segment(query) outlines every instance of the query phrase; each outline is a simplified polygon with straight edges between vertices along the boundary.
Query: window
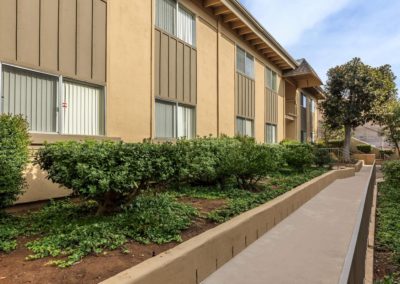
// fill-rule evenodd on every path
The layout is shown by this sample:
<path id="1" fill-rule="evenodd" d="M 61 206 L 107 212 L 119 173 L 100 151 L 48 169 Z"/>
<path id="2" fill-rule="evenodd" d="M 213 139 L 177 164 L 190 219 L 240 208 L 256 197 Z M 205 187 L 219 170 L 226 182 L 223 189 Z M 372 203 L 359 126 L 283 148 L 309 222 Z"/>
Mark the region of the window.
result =
<path id="1" fill-rule="evenodd" d="M 311 112 L 314 113 L 315 113 L 316 108 L 315 104 L 315 100 L 313 99 L 309 100 L 311 101 Z"/>
<path id="2" fill-rule="evenodd" d="M 244 136 L 253 137 L 254 133 L 253 128 L 253 120 L 237 117 L 237 129 L 236 134 L 240 136 Z"/>
<path id="3" fill-rule="evenodd" d="M 187 10 L 175 0 L 156 0 L 156 24 L 158 27 L 182 40 L 191 45 L 195 45 L 196 31 L 195 22 L 195 18 L 193 14 Z"/>
<path id="4" fill-rule="evenodd" d="M 301 94 L 301 105 L 303 108 L 307 108 L 307 97 L 303 94 Z"/>
<path id="5" fill-rule="evenodd" d="M 57 132 L 57 93 L 58 79 L 57 77 L 8 66 L 2 64 L 1 108 L 1 113 L 7 113 L 15 115 L 22 115 L 28 120 L 30 132 L 44 132 L 53 133 Z"/>
<path id="6" fill-rule="evenodd" d="M 77 82 L 64 80 L 59 76 L 54 76 L 26 69 L 0 64 L 1 74 L 1 84 L 0 88 L 1 92 L 0 109 L 0 113 L 8 113 L 16 115 L 20 114 L 26 118 L 29 124 L 30 132 L 86 135 L 104 135 L 105 131 L 105 98 L 103 87 L 83 84 Z"/>
<path id="7" fill-rule="evenodd" d="M 172 138 L 185 138 L 190 139 L 195 137 L 195 109 L 191 107 L 184 106 L 177 103 L 173 103 L 162 101 L 156 100 L 156 109 L 155 113 L 156 121 L 155 125 L 156 127 L 156 137 L 159 138 L 169 139 Z"/>
<path id="8" fill-rule="evenodd" d="M 278 90 L 277 73 L 268 68 L 266 68 L 266 87 L 275 92 L 279 91 Z"/>
<path id="9" fill-rule="evenodd" d="M 311 140 L 309 140 L 313 143 L 317 142 L 314 140 L 316 140 L 315 137 L 316 139 L 315 134 L 314 132 L 311 132 L 310 137 Z"/>
<path id="10" fill-rule="evenodd" d="M 251 78 L 255 77 L 254 76 L 254 57 L 250 54 L 248 53 L 244 50 L 239 47 L 237 47 L 237 71 Z"/>
<path id="11" fill-rule="evenodd" d="M 306 143 L 307 141 L 307 132 L 305 131 L 301 131 L 301 141 L 302 143 Z"/>
<path id="12" fill-rule="evenodd" d="M 80 134 L 89 135 L 103 135 L 105 126 L 104 127 L 105 102 L 103 93 L 103 89 L 98 87 L 81 83 L 70 81 L 63 81 L 63 88 L 62 109 L 63 117 L 63 133 L 65 134 L 82 135 Z"/>
<path id="13" fill-rule="evenodd" d="M 271 124 L 266 124 L 266 131 L 265 129 L 266 135 L 265 142 L 268 144 L 276 144 L 277 142 L 277 125 Z"/>

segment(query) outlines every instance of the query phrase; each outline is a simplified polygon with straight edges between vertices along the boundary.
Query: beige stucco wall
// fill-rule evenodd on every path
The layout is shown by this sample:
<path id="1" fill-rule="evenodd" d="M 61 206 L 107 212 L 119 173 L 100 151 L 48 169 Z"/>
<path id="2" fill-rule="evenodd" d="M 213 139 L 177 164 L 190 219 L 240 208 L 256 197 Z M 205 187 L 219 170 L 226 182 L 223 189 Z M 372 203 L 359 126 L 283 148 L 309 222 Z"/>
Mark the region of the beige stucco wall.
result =
<path id="1" fill-rule="evenodd" d="M 53 183 L 46 179 L 46 173 L 40 170 L 39 166 L 34 166 L 31 164 L 29 164 L 25 172 L 27 187 L 24 192 L 19 198 L 15 204 L 39 201 L 57 198 L 64 197 L 69 195 L 73 192 L 71 190 L 61 187 L 57 184 Z"/>
<path id="2" fill-rule="evenodd" d="M 235 75 L 235 44 L 226 37 L 220 34 L 219 39 L 219 81 L 220 79 L 219 88 L 219 134 L 224 134 L 232 137 L 235 133 L 235 101 L 234 97 L 235 81 L 234 83 Z"/>
<path id="3" fill-rule="evenodd" d="M 108 66 L 107 100 L 106 127 L 108 136 L 120 137 L 125 141 L 139 141 L 151 137 L 152 123 L 152 108 L 154 99 L 152 97 L 152 60 L 153 54 L 152 50 L 153 22 L 153 1 L 142 1 L 121 0 L 117 1 L 108 1 L 108 42 L 107 46 L 108 58 L 107 62 Z"/>
<path id="4" fill-rule="evenodd" d="M 197 58 L 198 62 L 197 83 L 198 88 L 197 111 L 197 134 L 200 136 L 212 135 L 217 136 L 217 101 L 218 97 L 217 90 L 217 34 L 216 30 L 199 17 L 196 22 L 197 26 L 196 34 L 197 36 Z"/>

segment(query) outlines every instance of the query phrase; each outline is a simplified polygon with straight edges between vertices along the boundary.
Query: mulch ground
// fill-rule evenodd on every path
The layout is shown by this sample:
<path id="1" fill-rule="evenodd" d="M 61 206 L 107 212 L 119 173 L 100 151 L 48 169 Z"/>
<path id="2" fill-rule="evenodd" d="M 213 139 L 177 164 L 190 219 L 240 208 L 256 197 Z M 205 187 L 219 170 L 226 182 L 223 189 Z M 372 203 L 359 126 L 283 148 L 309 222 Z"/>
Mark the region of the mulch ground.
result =
<path id="1" fill-rule="evenodd" d="M 124 253 L 120 250 L 110 251 L 100 255 L 93 255 L 85 257 L 81 262 L 69 268 L 63 269 L 46 265 L 50 259 L 42 259 L 31 261 L 24 260 L 31 252 L 23 245 L 32 239 L 20 238 L 18 241 L 18 248 L 10 254 L 0 254 L 0 284 L 35 283 L 45 284 L 46 283 L 83 283 L 87 284 L 100 282 L 167 250 L 168 250 L 180 244 L 175 242 L 162 245 L 144 245 L 133 241 L 128 243 L 124 246 L 130 253 Z M 204 217 L 208 212 L 224 206 L 226 202 L 223 200 L 210 200 L 187 198 L 182 198 L 181 201 L 190 204 L 200 210 L 200 217 L 196 218 L 192 226 L 188 229 L 182 232 L 182 239 L 185 241 L 206 231 L 218 225 L 207 220 Z"/>

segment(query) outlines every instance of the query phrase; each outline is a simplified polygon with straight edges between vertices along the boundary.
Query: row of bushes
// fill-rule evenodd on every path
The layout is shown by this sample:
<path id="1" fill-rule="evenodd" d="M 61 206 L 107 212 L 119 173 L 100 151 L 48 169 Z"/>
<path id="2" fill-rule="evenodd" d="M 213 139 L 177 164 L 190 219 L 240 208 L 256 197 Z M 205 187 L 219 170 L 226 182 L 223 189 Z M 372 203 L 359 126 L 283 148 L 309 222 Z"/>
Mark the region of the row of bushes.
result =
<path id="1" fill-rule="evenodd" d="M 273 145 L 257 144 L 252 138 L 201 138 L 190 140 L 180 140 L 175 143 L 169 143 L 157 144 L 149 142 L 139 143 L 127 143 L 106 141 L 64 142 L 49 144 L 37 152 L 36 163 L 47 172 L 50 180 L 72 189 L 77 195 L 96 200 L 100 205 L 98 214 L 102 214 L 113 210 L 117 207 L 130 202 L 142 191 L 156 186 L 160 187 L 172 184 L 176 186 L 183 184 L 208 185 L 217 185 L 224 187 L 227 182 L 234 181 L 239 188 L 246 189 L 255 189 L 257 182 L 274 172 L 286 167 L 301 170 L 315 163 L 316 156 L 311 145 L 292 142 L 281 145 Z M 319 152 L 317 164 L 321 165 L 321 154 Z"/>

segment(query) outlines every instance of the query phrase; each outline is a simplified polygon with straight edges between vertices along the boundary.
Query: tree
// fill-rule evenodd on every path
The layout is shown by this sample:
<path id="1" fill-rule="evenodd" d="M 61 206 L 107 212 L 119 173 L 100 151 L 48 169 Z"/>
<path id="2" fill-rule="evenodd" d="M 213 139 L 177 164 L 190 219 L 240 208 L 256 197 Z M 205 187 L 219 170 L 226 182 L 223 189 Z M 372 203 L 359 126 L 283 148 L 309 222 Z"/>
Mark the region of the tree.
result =
<path id="1" fill-rule="evenodd" d="M 396 148 L 398 154 L 400 154 L 400 101 L 396 100 L 389 106 L 388 110 L 382 117 L 381 124 L 383 127 L 383 133 L 386 137 L 387 141 L 391 144 Z"/>
<path id="2" fill-rule="evenodd" d="M 344 155 L 345 161 L 350 161 L 350 152 L 351 130 L 370 121 L 376 122 L 380 120 L 385 112 L 388 102 L 393 101 L 396 96 L 395 77 L 391 69 L 390 64 L 375 68 L 363 63 L 360 58 L 355 58 L 344 65 L 337 66 L 329 70 L 327 76 L 326 90 L 327 94 L 326 99 L 322 102 L 321 107 L 326 123 L 333 129 L 339 129 L 344 126 L 345 132 Z"/>

